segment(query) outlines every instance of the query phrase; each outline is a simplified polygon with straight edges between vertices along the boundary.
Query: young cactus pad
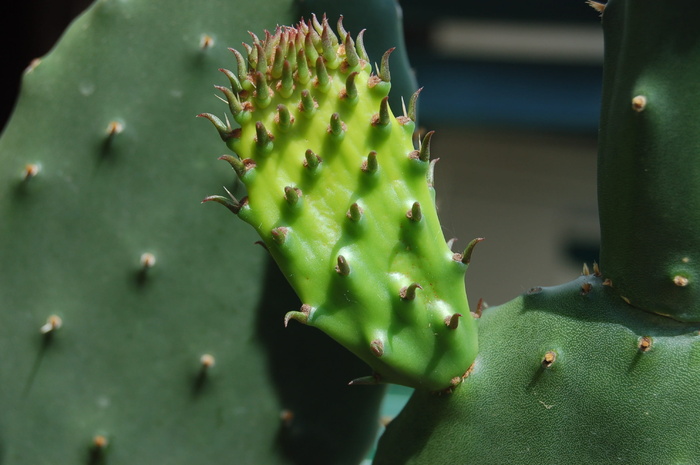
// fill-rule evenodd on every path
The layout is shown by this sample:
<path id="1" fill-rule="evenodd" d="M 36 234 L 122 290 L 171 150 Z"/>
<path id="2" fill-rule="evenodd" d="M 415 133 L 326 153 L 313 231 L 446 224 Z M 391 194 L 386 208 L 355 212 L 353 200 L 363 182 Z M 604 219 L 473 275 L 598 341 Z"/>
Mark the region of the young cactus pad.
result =
<path id="1" fill-rule="evenodd" d="M 414 148 L 416 92 L 401 116 L 395 118 L 387 102 L 390 87 L 389 54 L 387 50 L 374 74 L 363 45 L 363 30 L 354 41 L 339 20 L 336 36 L 325 17 L 320 21 L 316 17 L 295 27 L 279 27 L 273 34 L 266 32 L 262 41 L 252 33 L 252 45 L 245 45 L 247 57 L 234 50 L 238 71 L 222 70 L 230 82 L 230 87 L 219 87 L 240 129 L 210 114 L 199 115 L 210 119 L 235 156 L 225 155 L 220 158 L 230 163 L 249 193 L 247 198 L 212 196 L 204 200 L 220 202 L 254 227 L 303 302 L 301 310 L 288 312 L 283 323 L 295 320 L 321 329 L 369 364 L 375 373 L 352 383 L 387 382 L 431 390 L 443 390 L 459 384 L 476 356 L 476 328 L 469 311 L 463 280 L 474 242 L 461 254 L 452 253 L 442 233 L 435 208 L 432 175 L 435 160 L 430 161 L 430 133 Z"/>

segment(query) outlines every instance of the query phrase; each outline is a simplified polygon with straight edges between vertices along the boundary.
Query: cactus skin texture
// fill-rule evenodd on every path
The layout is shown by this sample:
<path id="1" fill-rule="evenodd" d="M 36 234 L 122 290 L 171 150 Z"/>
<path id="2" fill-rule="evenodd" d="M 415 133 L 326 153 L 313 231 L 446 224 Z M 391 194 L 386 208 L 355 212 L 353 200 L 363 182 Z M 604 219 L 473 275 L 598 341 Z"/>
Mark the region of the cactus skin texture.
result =
<path id="1" fill-rule="evenodd" d="M 460 383 L 476 354 L 475 326 L 469 311 L 463 282 L 471 248 L 463 254 L 454 254 L 445 242 L 435 209 L 429 132 L 418 149 L 414 147 L 416 92 L 401 116 L 395 118 L 387 102 L 390 84 L 389 56 L 393 49 L 384 54 L 375 74 L 362 44 L 362 35 L 352 36 L 339 21 L 337 36 L 326 19 L 314 18 L 295 27 L 280 28 L 248 47 L 248 59 L 236 52 L 238 72 L 226 71 L 232 87 L 220 88 L 239 127 L 235 129 L 212 114 L 202 114 L 211 120 L 235 155 L 221 157 L 232 165 L 249 194 L 243 199 L 214 196 L 207 198 L 225 204 L 242 219 L 254 226 L 303 303 L 300 310 L 286 313 L 285 325 L 292 319 L 321 329 L 373 367 L 374 375 L 354 381 L 358 383 L 387 382 L 431 390 L 446 390 Z"/>
<path id="2" fill-rule="evenodd" d="M 602 12 L 606 46 L 599 166 L 602 243 L 602 264 L 573 282 L 552 288 L 537 288 L 505 305 L 485 310 L 478 323 L 480 351 L 471 374 L 451 397 L 437 397 L 416 392 L 402 413 L 386 428 L 374 464 L 433 463 L 505 464 L 672 463 L 696 463 L 700 454 L 698 413 L 700 394 L 700 323 L 679 320 L 697 320 L 698 302 L 694 289 L 698 252 L 698 170 L 696 122 L 700 92 L 695 78 L 700 57 L 697 23 L 700 8 L 692 1 L 611 0 L 606 4 L 591 2 Z"/>
<path id="3" fill-rule="evenodd" d="M 220 76 L 216 66 L 231 56 L 225 45 L 249 39 L 248 28 L 262 29 L 297 20 L 303 13 L 290 1 L 152 0 L 99 1 L 70 27 L 54 50 L 25 75 L 18 107 L 0 139 L 0 354 L 0 462 L 4 465 L 47 464 L 357 464 L 375 439 L 382 388 L 350 389 L 344 383 L 366 365 L 322 333 L 298 326 L 285 329 L 278 316 L 300 303 L 266 252 L 252 245 L 257 238 L 253 230 L 243 223 L 226 223 L 199 202 L 215 181 L 237 192 L 226 165 L 213 172 L 207 156 L 220 150 L 220 143 L 194 116 L 213 100 L 209 85 Z M 373 15 L 362 1 L 363 8 L 345 10 L 347 23 Z M 377 33 L 374 38 L 386 48 L 401 38 Z M 290 346 L 304 356 L 290 356 Z"/>

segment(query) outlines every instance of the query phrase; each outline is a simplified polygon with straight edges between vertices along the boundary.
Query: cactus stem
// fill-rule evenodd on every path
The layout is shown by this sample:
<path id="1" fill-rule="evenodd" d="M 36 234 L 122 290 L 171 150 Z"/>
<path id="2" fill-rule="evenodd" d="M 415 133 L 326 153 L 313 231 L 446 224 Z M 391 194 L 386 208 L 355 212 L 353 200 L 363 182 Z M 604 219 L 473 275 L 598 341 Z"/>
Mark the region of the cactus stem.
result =
<path id="1" fill-rule="evenodd" d="M 286 186 L 284 189 L 284 197 L 288 204 L 293 206 L 298 203 L 302 195 L 302 191 L 298 188 L 291 186 Z"/>
<path id="2" fill-rule="evenodd" d="M 547 352 L 546 352 L 541 362 L 542 367 L 546 369 L 546 368 L 550 368 L 552 365 L 556 360 L 556 353 L 553 351 L 549 351 Z"/>
<path id="3" fill-rule="evenodd" d="M 156 258 L 154 254 L 149 252 L 144 252 L 140 257 L 140 262 L 142 270 L 146 270 L 150 269 L 155 266 L 156 262 Z"/>
<path id="4" fill-rule="evenodd" d="M 284 227 L 278 227 L 271 230 L 271 235 L 272 239 L 276 244 L 280 246 L 284 244 L 286 240 L 288 233 L 288 228 Z"/>
<path id="5" fill-rule="evenodd" d="M 124 128 L 124 124 L 118 121 L 111 121 L 108 125 L 106 131 L 106 135 L 107 133 L 108 137 L 113 137 L 123 132 Z"/>
<path id="6" fill-rule="evenodd" d="M 463 316 L 462 315 L 458 313 L 453 313 L 455 314 L 446 317 L 444 321 L 445 321 L 445 325 L 449 328 L 453 330 L 458 328 L 459 320 L 459 318 Z"/>
<path id="7" fill-rule="evenodd" d="M 383 98 L 380 104 L 380 108 L 378 113 L 374 115 L 371 120 L 371 124 L 376 127 L 384 127 L 388 126 L 390 122 L 389 107 L 388 100 L 388 96 Z"/>
<path id="8" fill-rule="evenodd" d="M 380 67 L 378 75 L 381 80 L 385 82 L 390 82 L 391 78 L 389 64 L 389 58 L 391 54 L 395 49 L 395 46 L 386 51 L 382 57 L 380 64 Z"/>
<path id="9" fill-rule="evenodd" d="M 350 207 L 346 214 L 347 218 L 354 222 L 359 222 L 361 219 L 363 214 L 363 210 L 357 203 L 353 203 Z"/>
<path id="10" fill-rule="evenodd" d="M 322 161 L 321 157 L 315 154 L 311 149 L 307 149 L 305 153 L 305 158 L 303 163 L 304 167 L 305 167 L 312 171 L 315 170 Z"/>
<path id="11" fill-rule="evenodd" d="M 317 102 L 314 100 L 307 89 L 303 89 L 301 93 L 301 100 L 299 106 L 299 111 L 308 116 L 313 115 L 316 110 L 318 106 Z"/>
<path id="12" fill-rule="evenodd" d="M 479 318 L 482 316 L 484 309 L 488 308 L 488 305 L 485 303 L 483 298 L 480 298 L 477 303 L 477 304 L 476 308 L 474 312 L 471 312 L 473 317 L 475 318 Z"/>
<path id="13" fill-rule="evenodd" d="M 42 334 L 47 335 L 52 333 L 61 328 L 63 323 L 61 318 L 57 315 L 50 315 L 47 319 L 46 323 L 41 326 L 40 331 Z"/>
<path id="14" fill-rule="evenodd" d="M 293 311 L 289 312 L 285 315 L 284 322 L 284 326 L 287 327 L 290 320 L 295 320 L 303 324 L 307 324 L 309 318 L 314 309 L 309 304 L 303 304 L 300 309 L 300 311 Z"/>
<path id="15" fill-rule="evenodd" d="M 645 352 L 649 351 L 652 347 L 653 343 L 653 339 L 648 336 L 644 336 L 639 338 L 637 347 L 640 352 Z"/>
<path id="16" fill-rule="evenodd" d="M 376 339 L 370 342 L 370 350 L 374 356 L 378 357 L 382 357 L 384 354 L 384 346 L 383 342 L 379 339 Z"/>
<path id="17" fill-rule="evenodd" d="M 401 288 L 399 295 L 402 300 L 407 301 L 411 301 L 415 300 L 416 294 L 416 289 L 424 289 L 417 283 L 413 283 L 408 286 Z"/>
<path id="18" fill-rule="evenodd" d="M 325 63 L 323 57 L 319 57 L 316 61 L 315 67 L 316 71 L 316 78 L 314 78 L 313 85 L 319 90 L 324 93 L 328 92 L 330 88 L 331 84 L 331 80 Z"/>
<path id="19" fill-rule="evenodd" d="M 422 218 L 422 212 L 421 207 L 419 202 L 414 202 L 410 210 L 406 213 L 406 217 L 412 221 L 415 222 L 420 222 Z"/>
<path id="20" fill-rule="evenodd" d="M 339 255 L 337 258 L 337 264 L 335 268 L 336 273 L 337 273 L 342 276 L 347 276 L 350 274 L 351 270 L 349 265 L 346 259 L 343 255 Z"/>
<path id="21" fill-rule="evenodd" d="M 256 135 L 255 142 L 258 148 L 264 151 L 269 151 L 272 147 L 272 141 L 274 140 L 274 136 L 269 133 L 261 121 L 255 122 Z"/>
<path id="22" fill-rule="evenodd" d="M 689 280 L 686 276 L 677 275 L 672 278 L 674 284 L 679 287 L 685 287 L 689 285 Z"/>
<path id="23" fill-rule="evenodd" d="M 24 181 L 28 181 L 39 173 L 41 169 L 41 167 L 39 164 L 31 163 L 30 164 L 26 164 L 23 170 L 23 179 Z"/>
<path id="24" fill-rule="evenodd" d="M 346 125 L 340 118 L 338 113 L 333 113 L 330 119 L 330 123 L 327 129 L 328 133 L 338 138 L 342 137 L 347 129 Z"/>
<path id="25" fill-rule="evenodd" d="M 349 382 L 348 385 L 376 385 L 381 383 L 381 379 L 380 375 L 375 373 L 375 374 L 354 379 Z"/>
<path id="26" fill-rule="evenodd" d="M 368 155 L 366 160 L 363 161 L 361 169 L 367 173 L 375 173 L 378 168 L 377 155 L 377 151 L 370 151 Z"/>
<path id="27" fill-rule="evenodd" d="M 351 103 L 356 103 L 358 100 L 358 96 L 357 87 L 355 81 L 356 76 L 360 73 L 356 71 L 349 74 L 346 80 L 346 87 L 340 91 L 340 99 L 344 100 Z"/>
<path id="28" fill-rule="evenodd" d="M 224 188 L 229 196 L 229 198 L 217 195 L 209 196 L 202 200 L 202 203 L 213 201 L 222 204 L 235 214 L 238 214 L 242 206 L 242 202 L 240 202 L 233 196 L 229 190 L 224 187 Z"/>
<path id="29" fill-rule="evenodd" d="M 639 96 L 635 96 L 632 100 L 632 109 L 637 112 L 641 112 L 644 111 L 645 107 L 646 107 L 647 101 L 646 97 L 642 95 L 637 95 Z"/>
<path id="30" fill-rule="evenodd" d="M 454 254 L 453 258 L 455 261 L 459 261 L 467 266 L 470 262 L 474 247 L 479 243 L 486 239 L 479 237 L 472 240 L 467 246 L 462 254 Z"/>

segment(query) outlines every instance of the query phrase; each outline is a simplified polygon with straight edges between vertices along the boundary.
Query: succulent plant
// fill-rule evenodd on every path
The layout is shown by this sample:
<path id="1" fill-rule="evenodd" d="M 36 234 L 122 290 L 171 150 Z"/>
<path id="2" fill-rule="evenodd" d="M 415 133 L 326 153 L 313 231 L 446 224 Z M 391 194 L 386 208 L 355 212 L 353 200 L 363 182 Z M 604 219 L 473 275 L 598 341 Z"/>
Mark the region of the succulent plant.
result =
<path id="1" fill-rule="evenodd" d="M 315 17 L 294 27 L 279 27 L 261 39 L 254 35 L 244 54 L 234 50 L 238 71 L 224 70 L 229 86 L 218 86 L 238 127 L 209 113 L 201 114 L 211 121 L 234 154 L 220 157 L 231 165 L 247 190 L 247 197 L 211 196 L 204 200 L 220 202 L 253 227 L 303 302 L 302 308 L 286 313 L 285 324 L 295 320 L 321 329 L 374 368 L 373 375 L 354 380 L 352 384 L 386 382 L 432 390 L 450 389 L 459 384 L 476 356 L 475 328 L 468 306 L 463 280 L 475 240 L 462 254 L 452 252 L 441 230 L 434 201 L 433 178 L 434 160 L 430 160 L 430 131 L 414 146 L 417 92 L 410 98 L 401 115 L 395 118 L 387 100 L 391 84 L 390 50 L 385 53 L 375 71 L 363 45 L 364 31 L 353 37 L 338 20 L 336 36 L 328 22 Z"/>

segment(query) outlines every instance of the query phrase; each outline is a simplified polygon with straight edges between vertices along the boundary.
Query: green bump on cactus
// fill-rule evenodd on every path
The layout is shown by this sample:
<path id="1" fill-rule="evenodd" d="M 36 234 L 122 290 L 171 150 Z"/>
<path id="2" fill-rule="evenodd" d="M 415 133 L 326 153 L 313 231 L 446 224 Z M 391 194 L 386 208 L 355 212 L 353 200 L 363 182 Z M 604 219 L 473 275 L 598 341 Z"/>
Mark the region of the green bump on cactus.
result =
<path id="1" fill-rule="evenodd" d="M 249 193 L 245 206 L 218 196 L 207 198 L 224 204 L 254 227 L 304 303 L 302 310 L 286 313 L 285 324 L 293 319 L 322 329 L 374 368 L 373 380 L 432 390 L 450 389 L 467 372 L 476 354 L 475 326 L 469 311 L 463 280 L 468 261 L 456 256 L 447 245 L 441 230 L 434 202 L 429 132 L 418 149 L 413 144 L 417 91 L 402 116 L 394 117 L 388 99 L 391 77 L 389 61 L 393 48 L 383 55 L 376 75 L 372 73 L 360 32 L 355 41 L 339 20 L 337 36 L 324 19 L 313 18 L 294 27 L 281 27 L 252 46 L 246 46 L 247 60 L 235 50 L 238 72 L 224 71 L 233 85 L 224 92 L 234 118 L 242 127 L 232 130 L 213 115 L 205 114 L 238 157 L 221 157 L 230 163 Z"/>

